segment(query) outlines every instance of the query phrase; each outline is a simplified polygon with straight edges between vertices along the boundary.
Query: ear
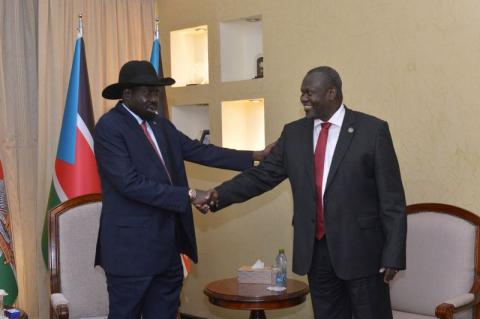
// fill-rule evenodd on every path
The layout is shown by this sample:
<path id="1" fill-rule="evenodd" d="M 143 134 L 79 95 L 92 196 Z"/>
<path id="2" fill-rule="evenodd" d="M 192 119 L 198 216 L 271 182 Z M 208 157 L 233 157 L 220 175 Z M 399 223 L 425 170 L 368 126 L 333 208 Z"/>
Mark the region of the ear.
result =
<path id="1" fill-rule="evenodd" d="M 131 98 L 132 94 L 132 90 L 128 88 L 127 88 L 122 91 L 122 100 L 127 101 L 129 101 Z"/>
<path id="2" fill-rule="evenodd" d="M 335 100 L 337 96 L 337 92 L 336 88 L 332 87 L 333 88 L 328 89 L 327 94 L 327 100 L 331 101 Z"/>

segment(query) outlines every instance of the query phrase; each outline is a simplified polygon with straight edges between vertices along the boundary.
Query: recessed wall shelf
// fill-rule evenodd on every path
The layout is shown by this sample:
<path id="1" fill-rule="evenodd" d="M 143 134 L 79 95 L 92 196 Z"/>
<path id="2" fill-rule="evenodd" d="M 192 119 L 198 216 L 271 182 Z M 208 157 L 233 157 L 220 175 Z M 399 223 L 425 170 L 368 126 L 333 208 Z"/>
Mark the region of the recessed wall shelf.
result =
<path id="1" fill-rule="evenodd" d="M 228 101 L 223 101 L 221 109 L 222 113 L 222 144 L 224 147 L 247 150 L 262 150 L 265 146 L 264 106 L 264 98 L 257 98 L 255 99 Z"/>
<path id="2" fill-rule="evenodd" d="M 221 64 L 221 80 L 225 82 L 228 81 L 245 80 L 263 77 L 263 42 L 262 19 L 261 15 L 254 16 L 223 22 L 220 23 L 220 42 Z"/>
<path id="3" fill-rule="evenodd" d="M 209 130 L 210 125 L 209 116 L 209 108 L 208 104 L 195 104 L 193 105 L 181 105 L 172 107 L 172 112 L 171 116 L 172 122 L 176 127 L 179 130 L 191 138 L 200 140 L 204 131 L 205 130 Z"/>
<path id="4" fill-rule="evenodd" d="M 202 25 L 196 27 L 178 30 L 170 32 L 171 60 L 171 70 L 172 76 L 176 81 L 173 87 L 207 84 L 209 83 L 208 62 L 208 29 L 207 25 Z"/>

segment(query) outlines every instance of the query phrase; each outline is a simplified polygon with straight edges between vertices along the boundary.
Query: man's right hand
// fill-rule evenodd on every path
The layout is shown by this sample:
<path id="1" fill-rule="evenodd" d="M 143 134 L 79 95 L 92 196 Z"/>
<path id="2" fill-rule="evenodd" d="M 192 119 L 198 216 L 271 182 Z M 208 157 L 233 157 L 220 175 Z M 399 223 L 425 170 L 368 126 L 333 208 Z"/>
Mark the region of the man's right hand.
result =
<path id="1" fill-rule="evenodd" d="M 196 195 L 192 198 L 191 196 L 190 199 L 191 203 L 201 212 L 204 214 L 208 213 L 210 209 L 207 203 L 209 199 L 210 195 L 209 191 L 207 191 L 195 189 L 194 191 Z M 190 196 L 190 191 L 189 194 Z"/>
<path id="2" fill-rule="evenodd" d="M 201 212 L 204 214 L 208 213 L 210 211 L 215 211 L 218 205 L 218 194 L 216 190 L 215 189 L 211 189 L 207 191 L 200 190 L 196 190 L 197 194 L 196 198 L 192 200 L 192 204 Z"/>

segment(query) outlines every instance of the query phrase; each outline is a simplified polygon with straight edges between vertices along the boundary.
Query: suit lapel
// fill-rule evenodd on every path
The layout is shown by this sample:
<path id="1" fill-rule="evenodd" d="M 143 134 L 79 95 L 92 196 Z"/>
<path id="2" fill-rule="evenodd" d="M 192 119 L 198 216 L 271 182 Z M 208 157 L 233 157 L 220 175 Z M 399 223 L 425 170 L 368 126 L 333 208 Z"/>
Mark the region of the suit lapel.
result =
<path id="1" fill-rule="evenodd" d="M 145 136 L 141 127 L 138 123 L 136 119 L 127 111 L 120 101 L 118 105 L 117 103 L 116 109 L 124 116 L 126 124 L 130 129 L 132 133 L 131 138 L 136 140 L 143 141 L 138 143 L 142 143 L 146 146 L 148 145 L 151 149 L 151 147 L 148 141 Z"/>
<path id="2" fill-rule="evenodd" d="M 116 107 L 117 110 L 124 115 L 125 121 L 130 128 L 132 132 L 131 138 L 139 141 L 139 143 L 143 144 L 151 158 L 155 161 L 161 170 L 164 171 L 163 165 L 156 151 L 152 146 L 146 137 L 141 127 L 138 123 L 136 119 L 125 109 L 121 103 L 118 103 Z M 154 121 L 150 121 L 149 124 L 153 131 L 166 165 L 170 172 L 172 171 L 168 161 L 166 141 L 163 134 L 158 132 L 159 131 L 158 124 Z"/>
<path id="3" fill-rule="evenodd" d="M 353 112 L 345 107 L 346 110 L 339 137 L 336 145 L 325 188 L 325 191 L 327 191 L 330 184 L 331 184 L 334 177 L 340 165 L 351 142 L 356 130 L 355 123 L 355 116 Z"/>
<path id="4" fill-rule="evenodd" d="M 305 167 L 308 178 L 310 183 L 313 188 L 315 188 L 314 162 L 313 161 L 314 156 L 313 145 L 314 145 L 313 140 L 313 131 L 314 123 L 313 119 L 305 119 L 302 130 L 300 132 L 299 140 L 299 144 L 302 145 L 302 151 L 301 155 L 304 159 Z"/>
<path id="5" fill-rule="evenodd" d="M 153 120 L 149 121 L 150 127 L 151 127 L 154 134 L 163 158 L 165 165 L 166 169 L 167 169 L 171 179 L 172 179 L 172 184 L 174 181 L 174 177 L 171 172 L 173 172 L 170 157 L 170 153 L 171 154 L 167 139 L 166 138 L 166 133 L 161 128 L 157 121 Z"/>

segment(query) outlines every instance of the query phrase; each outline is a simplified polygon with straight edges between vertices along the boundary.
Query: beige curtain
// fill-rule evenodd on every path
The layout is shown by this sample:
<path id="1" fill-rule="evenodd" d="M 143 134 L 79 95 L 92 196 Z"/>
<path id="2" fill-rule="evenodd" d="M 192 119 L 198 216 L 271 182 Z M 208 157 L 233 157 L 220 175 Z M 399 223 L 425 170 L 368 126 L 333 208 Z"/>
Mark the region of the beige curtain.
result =
<path id="1" fill-rule="evenodd" d="M 3 162 L 8 199 L 12 222 L 12 228 L 17 268 L 17 280 L 20 292 L 16 303 L 22 307 L 29 308 L 37 306 L 37 286 L 36 276 L 38 264 L 37 234 L 38 228 L 36 213 L 37 209 L 36 202 L 37 164 L 35 159 L 37 154 L 38 115 L 37 90 L 37 30 L 36 1 L 32 0 L 17 1 L 5 0 L 0 0 L 0 157 Z"/>
<path id="2" fill-rule="evenodd" d="M 13 234 L 16 254 L 19 291 L 17 305 L 28 312 L 29 318 L 49 318 L 49 278 L 42 259 L 40 242 L 48 193 L 58 141 L 73 55 L 79 13 L 84 13 L 84 38 L 94 112 L 96 120 L 114 104 L 101 98 L 101 90 L 108 84 L 116 82 L 121 65 L 131 59 L 149 59 L 153 35 L 155 0 L 0 0 L 0 154 L 4 167 L 13 225 Z"/>

